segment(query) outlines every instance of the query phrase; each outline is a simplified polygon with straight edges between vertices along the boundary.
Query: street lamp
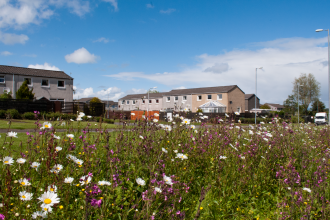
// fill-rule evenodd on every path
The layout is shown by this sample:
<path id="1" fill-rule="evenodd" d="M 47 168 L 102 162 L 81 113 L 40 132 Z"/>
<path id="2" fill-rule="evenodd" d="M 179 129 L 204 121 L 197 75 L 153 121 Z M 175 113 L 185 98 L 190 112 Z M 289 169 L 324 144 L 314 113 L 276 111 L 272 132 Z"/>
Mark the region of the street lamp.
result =
<path id="1" fill-rule="evenodd" d="M 157 88 L 158 87 L 153 87 L 149 89 L 148 92 L 148 97 L 147 110 L 147 121 L 149 118 L 149 94 L 150 90 L 153 90 Z"/>
<path id="2" fill-rule="evenodd" d="M 298 103 L 298 127 L 299 125 L 299 87 L 303 85 L 298 84 L 298 101 L 297 99 Z"/>
<path id="3" fill-rule="evenodd" d="M 260 68 L 256 68 L 255 77 L 255 126 L 256 124 L 256 107 L 257 93 L 257 69 L 261 69 L 264 67 L 258 67 Z"/>
<path id="4" fill-rule="evenodd" d="M 328 94 L 329 92 L 328 96 L 329 100 L 328 105 L 329 112 L 328 113 L 328 123 L 330 126 L 330 119 L 329 121 L 330 113 L 330 40 L 329 29 L 317 29 L 316 32 L 318 32 L 327 31 L 328 33 Z"/>
<path id="5" fill-rule="evenodd" d="M 107 118 L 109 118 L 109 92 L 108 94 L 107 107 L 108 108 L 107 113 Z M 106 89 L 103 90 L 106 91 Z"/>

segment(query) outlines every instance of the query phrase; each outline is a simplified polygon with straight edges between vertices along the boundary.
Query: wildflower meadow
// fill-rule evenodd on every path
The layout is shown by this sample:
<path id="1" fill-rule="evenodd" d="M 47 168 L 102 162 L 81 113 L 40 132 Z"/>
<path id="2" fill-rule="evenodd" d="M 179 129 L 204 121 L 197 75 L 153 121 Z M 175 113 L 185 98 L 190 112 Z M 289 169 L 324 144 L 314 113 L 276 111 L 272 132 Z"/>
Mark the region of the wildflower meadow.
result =
<path id="1" fill-rule="evenodd" d="M 91 122 L 85 127 L 72 128 L 69 121 L 65 121 L 66 132 L 56 132 L 55 125 L 64 121 L 36 123 L 35 133 L 15 133 L 10 130 L 0 138 L 2 145 L 0 149 L 0 219 L 87 219 L 110 219 L 114 220 L 135 219 L 330 219 L 330 188 L 328 179 L 330 159 L 329 152 L 330 131 L 328 126 L 316 126 L 308 124 L 291 124 L 275 118 L 269 123 L 263 123 L 256 126 L 234 123 L 227 117 L 218 119 L 218 124 L 194 126 L 183 114 L 177 114 L 172 123 L 164 125 L 157 121 L 138 120 L 134 126 L 123 125 L 114 132 L 109 132 L 102 126 L 102 122 Z M 90 129 L 93 124 L 98 129 Z M 78 120 L 83 120 L 80 113 Z"/>

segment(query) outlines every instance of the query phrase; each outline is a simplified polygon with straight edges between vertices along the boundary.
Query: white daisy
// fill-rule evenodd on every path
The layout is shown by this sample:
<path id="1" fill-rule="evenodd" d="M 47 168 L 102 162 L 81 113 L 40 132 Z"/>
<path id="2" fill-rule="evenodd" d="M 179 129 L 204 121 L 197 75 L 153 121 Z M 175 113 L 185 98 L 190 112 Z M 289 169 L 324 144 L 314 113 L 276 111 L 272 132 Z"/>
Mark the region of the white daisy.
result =
<path id="1" fill-rule="evenodd" d="M 44 122 L 42 127 L 39 129 L 48 129 L 52 128 L 52 124 L 47 122 Z"/>
<path id="2" fill-rule="evenodd" d="M 22 201 L 30 201 L 32 199 L 33 193 L 29 193 L 25 191 L 23 191 L 19 193 L 19 196 Z"/>
<path id="3" fill-rule="evenodd" d="M 43 218 L 47 218 L 47 213 L 45 212 L 37 211 L 33 213 L 32 212 L 32 217 L 33 219 L 37 219 L 39 217 Z"/>
<path id="4" fill-rule="evenodd" d="M 139 138 L 144 139 L 144 137 L 140 135 Z"/>
<path id="5" fill-rule="evenodd" d="M 71 119 L 69 120 L 73 122 L 75 120 Z"/>
<path id="6" fill-rule="evenodd" d="M 37 170 L 40 165 L 41 164 L 37 162 L 33 162 L 31 165 L 31 167 L 36 169 Z"/>
<path id="7" fill-rule="evenodd" d="M 73 134 L 67 134 L 66 136 L 70 138 L 71 140 L 72 138 L 73 140 L 74 136 Z"/>
<path id="8" fill-rule="evenodd" d="M 54 185 L 49 185 L 48 187 L 48 191 L 53 192 L 57 192 L 57 187 Z"/>
<path id="9" fill-rule="evenodd" d="M 169 185 L 173 185 L 172 180 L 169 176 L 164 175 L 163 178 L 164 182 Z"/>
<path id="10" fill-rule="evenodd" d="M 86 176 L 82 176 L 79 181 L 81 185 L 88 184 L 91 182 L 92 177 L 87 175 Z"/>
<path id="11" fill-rule="evenodd" d="M 76 160 L 77 158 L 75 156 L 68 154 L 66 157 L 67 159 Z"/>
<path id="12" fill-rule="evenodd" d="M 70 177 L 68 177 L 64 179 L 64 183 L 68 183 L 71 184 L 73 182 L 74 178 Z"/>
<path id="13" fill-rule="evenodd" d="M 235 112 L 235 115 L 240 115 L 240 113 L 239 112 Z"/>
<path id="14" fill-rule="evenodd" d="M 195 125 L 190 125 L 190 128 L 195 129 Z"/>
<path id="15" fill-rule="evenodd" d="M 160 115 L 158 113 L 154 113 L 154 116 L 157 117 Z"/>
<path id="16" fill-rule="evenodd" d="M 13 131 L 9 132 L 8 131 L 7 136 L 12 138 L 13 137 L 17 138 L 17 132 L 11 132 Z"/>
<path id="17" fill-rule="evenodd" d="M 187 159 L 189 158 L 185 155 L 181 153 L 178 153 L 176 156 L 176 158 L 180 158 L 182 160 Z"/>
<path id="18" fill-rule="evenodd" d="M 228 117 L 229 117 L 229 115 L 225 113 L 225 116 Z"/>
<path id="19" fill-rule="evenodd" d="M 155 191 L 159 193 L 163 192 L 162 191 L 161 188 L 155 187 Z"/>
<path id="20" fill-rule="evenodd" d="M 53 136 L 54 138 L 59 140 L 60 138 L 61 137 L 55 135 Z"/>
<path id="21" fill-rule="evenodd" d="M 47 208 L 47 209 L 52 207 L 55 203 L 56 204 L 60 202 L 60 200 L 57 195 L 57 194 L 53 192 L 48 191 L 44 193 L 38 198 L 40 200 L 41 204 L 41 208 Z"/>
<path id="22" fill-rule="evenodd" d="M 57 173 L 63 169 L 63 165 L 59 164 L 55 164 L 57 165 L 54 165 L 53 169 L 55 173 Z"/>
<path id="23" fill-rule="evenodd" d="M 173 149 L 174 153 L 178 153 L 178 150 L 174 150 Z"/>
<path id="24" fill-rule="evenodd" d="M 22 186 L 28 186 L 32 184 L 25 178 L 24 179 L 20 179 L 19 182 L 21 185 Z"/>
<path id="25" fill-rule="evenodd" d="M 74 162 L 79 165 L 82 165 L 84 161 L 80 159 L 75 159 Z"/>
<path id="26" fill-rule="evenodd" d="M 136 181 L 138 184 L 139 185 L 144 186 L 145 185 L 145 181 L 141 178 L 137 178 Z"/>
<path id="27" fill-rule="evenodd" d="M 164 130 L 169 131 L 173 130 L 171 129 L 173 128 L 169 125 L 165 125 L 164 128 Z"/>
<path id="28" fill-rule="evenodd" d="M 55 149 L 57 152 L 62 150 L 62 147 L 58 147 L 60 146 L 56 147 Z"/>
<path id="29" fill-rule="evenodd" d="M 24 164 L 26 161 L 26 159 L 20 158 L 19 159 L 18 158 L 16 162 L 20 164 Z"/>
<path id="30" fill-rule="evenodd" d="M 8 156 L 3 158 L 3 163 L 6 165 L 12 165 L 14 162 L 13 158 Z"/>
<path id="31" fill-rule="evenodd" d="M 311 193 L 311 189 L 309 188 L 304 187 L 303 190 L 308 192 Z"/>
<path id="32" fill-rule="evenodd" d="M 81 117 L 77 117 L 76 120 L 77 121 L 82 121 L 82 118 Z"/>
<path id="33" fill-rule="evenodd" d="M 109 186 L 112 184 L 108 181 L 98 181 L 98 185 L 102 186 L 105 185 Z"/>
<path id="34" fill-rule="evenodd" d="M 219 159 L 226 159 L 228 157 L 224 156 L 220 156 Z"/>
<path id="35" fill-rule="evenodd" d="M 153 119 L 153 122 L 156 123 L 158 122 L 158 119 Z"/>
<path id="36" fill-rule="evenodd" d="M 188 124 L 186 125 L 190 124 L 190 120 L 188 119 L 184 119 L 182 123 L 184 124 Z"/>
<path id="37" fill-rule="evenodd" d="M 87 116 L 88 119 L 89 117 L 89 119 L 93 117 L 91 116 Z"/>
<path id="38" fill-rule="evenodd" d="M 168 151 L 164 148 L 162 148 L 162 151 L 166 153 L 168 153 Z"/>

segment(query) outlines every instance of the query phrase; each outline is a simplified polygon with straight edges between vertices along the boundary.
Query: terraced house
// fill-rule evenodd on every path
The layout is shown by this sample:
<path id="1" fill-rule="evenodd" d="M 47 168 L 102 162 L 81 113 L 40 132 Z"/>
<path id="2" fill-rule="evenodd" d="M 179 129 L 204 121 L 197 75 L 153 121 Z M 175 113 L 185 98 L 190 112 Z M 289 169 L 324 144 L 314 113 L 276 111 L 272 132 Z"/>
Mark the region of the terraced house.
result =
<path id="1" fill-rule="evenodd" d="M 68 75 L 62 71 L 58 71 L 38 69 L 27 68 L 10 66 L 0 65 L 0 94 L 3 94 L 5 92 L 12 92 L 13 98 L 16 98 L 16 93 L 17 91 L 25 80 L 28 81 L 28 87 L 33 89 L 36 98 L 45 98 L 51 101 L 73 102 L 73 78 Z"/>
<path id="2" fill-rule="evenodd" d="M 173 90 L 165 93 L 150 93 L 149 110 L 160 110 L 164 111 L 169 110 L 174 110 L 178 111 L 186 109 L 186 108 L 195 113 L 199 108 L 206 112 L 222 113 L 227 112 L 236 112 L 245 113 L 245 93 L 236 85 L 232 85 L 228 86 L 209 87 Z M 119 100 L 119 110 L 146 110 L 145 105 L 147 94 L 138 94 L 136 95 L 128 95 L 120 99 Z"/>

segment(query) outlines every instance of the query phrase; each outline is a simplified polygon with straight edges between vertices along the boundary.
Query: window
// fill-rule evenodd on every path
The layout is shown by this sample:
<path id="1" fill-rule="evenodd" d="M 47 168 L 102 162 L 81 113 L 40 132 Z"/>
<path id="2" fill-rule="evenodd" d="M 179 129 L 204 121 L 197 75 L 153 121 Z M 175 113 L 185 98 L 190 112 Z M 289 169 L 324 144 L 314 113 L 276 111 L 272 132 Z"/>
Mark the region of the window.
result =
<path id="1" fill-rule="evenodd" d="M 134 106 L 136 103 L 136 101 L 135 100 L 132 101 L 133 103 Z"/>
<path id="2" fill-rule="evenodd" d="M 183 96 L 182 100 L 185 101 L 187 100 L 187 96 Z"/>
<path id="3" fill-rule="evenodd" d="M 142 103 L 145 104 L 145 100 L 142 100 Z"/>
<path id="4" fill-rule="evenodd" d="M 125 104 L 125 100 L 122 100 L 122 104 Z"/>
<path id="5" fill-rule="evenodd" d="M 212 95 L 209 95 L 207 96 L 209 101 L 210 100 L 212 99 Z"/>
<path id="6" fill-rule="evenodd" d="M 222 100 L 222 94 L 221 94 L 216 95 L 218 96 L 218 100 Z"/>
<path id="7" fill-rule="evenodd" d="M 178 96 L 175 96 L 175 102 L 179 101 L 178 100 Z"/>
<path id="8" fill-rule="evenodd" d="M 152 100 L 149 100 L 149 103 L 152 103 Z"/>
<path id="9" fill-rule="evenodd" d="M 32 86 L 32 79 L 30 78 L 24 78 L 24 81 L 27 81 L 27 85 L 30 86 Z"/>
<path id="10" fill-rule="evenodd" d="M 167 97 L 166 101 L 169 102 L 170 102 L 170 97 Z"/>
<path id="11" fill-rule="evenodd" d="M 159 103 L 159 99 L 156 99 L 156 103 Z"/>
<path id="12" fill-rule="evenodd" d="M 55 99 L 57 98 L 53 99 L 51 97 L 50 101 L 58 101 L 62 102 L 62 109 L 65 109 L 65 100 L 63 99 Z"/>
<path id="13" fill-rule="evenodd" d="M 129 104 L 129 100 L 127 100 L 126 102 L 127 106 Z"/>
<path id="14" fill-rule="evenodd" d="M 58 88 L 64 88 L 65 86 L 65 82 L 63 80 L 59 80 L 58 83 Z"/>
<path id="15" fill-rule="evenodd" d="M 45 79 L 42 79 L 41 86 L 45 87 L 49 87 L 49 80 Z"/>
<path id="16" fill-rule="evenodd" d="M 201 101 L 202 99 L 202 95 L 198 95 L 197 98 L 198 101 Z"/>
<path id="17" fill-rule="evenodd" d="M 237 112 L 241 113 L 240 112 L 240 107 L 237 107 Z"/>
<path id="18" fill-rule="evenodd" d="M 0 76 L 0 83 L 5 83 L 5 77 L 4 76 Z"/>

